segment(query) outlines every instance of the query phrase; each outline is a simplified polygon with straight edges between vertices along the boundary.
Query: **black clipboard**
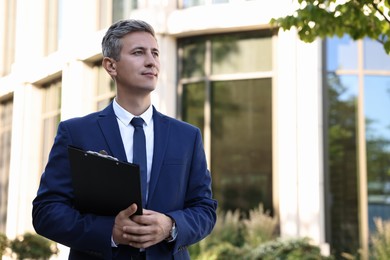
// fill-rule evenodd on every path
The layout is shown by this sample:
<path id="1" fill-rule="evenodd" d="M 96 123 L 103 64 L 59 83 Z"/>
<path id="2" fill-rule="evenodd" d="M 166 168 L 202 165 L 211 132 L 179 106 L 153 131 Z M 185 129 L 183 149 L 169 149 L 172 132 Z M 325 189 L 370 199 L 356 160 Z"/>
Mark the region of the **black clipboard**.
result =
<path id="1" fill-rule="evenodd" d="M 100 155 L 96 152 L 86 151 L 73 146 L 68 146 L 68 151 L 72 175 L 72 183 L 74 190 L 75 199 L 74 203 L 76 208 L 82 213 L 89 213 L 106 216 L 116 216 L 122 210 L 128 207 L 133 203 L 137 203 L 137 210 L 135 214 L 142 215 L 142 198 L 141 191 L 140 170 L 138 165 L 120 161 L 110 156 Z"/>

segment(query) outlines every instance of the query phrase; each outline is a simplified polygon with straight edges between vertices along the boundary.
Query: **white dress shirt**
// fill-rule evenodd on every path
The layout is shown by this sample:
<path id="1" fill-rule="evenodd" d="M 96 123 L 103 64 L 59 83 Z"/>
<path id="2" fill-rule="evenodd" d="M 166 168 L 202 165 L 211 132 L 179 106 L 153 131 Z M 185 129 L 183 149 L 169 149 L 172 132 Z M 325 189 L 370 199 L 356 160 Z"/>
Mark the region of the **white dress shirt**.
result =
<path id="1" fill-rule="evenodd" d="M 122 140 L 125 150 L 128 162 L 133 163 L 133 138 L 134 128 L 130 123 L 134 115 L 122 108 L 117 102 L 115 98 L 113 102 L 113 107 L 115 115 L 116 115 Z M 148 197 L 149 186 L 151 171 L 153 157 L 154 139 L 153 109 L 151 105 L 144 113 L 139 116 L 144 120 L 144 125 L 143 127 L 145 135 L 146 140 L 147 174 L 147 184 L 146 201 Z"/>

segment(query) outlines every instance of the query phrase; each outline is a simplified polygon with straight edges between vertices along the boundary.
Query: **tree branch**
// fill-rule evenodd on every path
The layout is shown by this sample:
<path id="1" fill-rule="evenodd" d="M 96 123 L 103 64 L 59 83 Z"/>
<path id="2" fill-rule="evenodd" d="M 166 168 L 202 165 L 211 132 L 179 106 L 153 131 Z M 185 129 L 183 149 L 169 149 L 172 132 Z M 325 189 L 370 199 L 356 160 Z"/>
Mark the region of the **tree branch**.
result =
<path id="1" fill-rule="evenodd" d="M 378 6 L 378 4 L 376 4 L 373 2 L 371 3 L 374 9 L 381 14 L 384 19 L 389 23 L 390 23 L 390 19 L 382 12 Z"/>

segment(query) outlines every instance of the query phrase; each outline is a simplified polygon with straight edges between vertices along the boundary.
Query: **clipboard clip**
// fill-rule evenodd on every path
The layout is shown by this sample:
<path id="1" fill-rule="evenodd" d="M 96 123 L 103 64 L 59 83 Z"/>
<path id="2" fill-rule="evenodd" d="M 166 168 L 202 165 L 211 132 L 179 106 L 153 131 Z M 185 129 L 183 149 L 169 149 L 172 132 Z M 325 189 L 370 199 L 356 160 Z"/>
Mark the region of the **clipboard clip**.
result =
<path id="1" fill-rule="evenodd" d="M 109 159 L 116 161 L 120 161 L 117 158 L 109 155 L 107 153 L 105 150 L 102 150 L 98 152 L 92 151 L 86 151 L 87 154 L 91 154 L 95 155 Z"/>

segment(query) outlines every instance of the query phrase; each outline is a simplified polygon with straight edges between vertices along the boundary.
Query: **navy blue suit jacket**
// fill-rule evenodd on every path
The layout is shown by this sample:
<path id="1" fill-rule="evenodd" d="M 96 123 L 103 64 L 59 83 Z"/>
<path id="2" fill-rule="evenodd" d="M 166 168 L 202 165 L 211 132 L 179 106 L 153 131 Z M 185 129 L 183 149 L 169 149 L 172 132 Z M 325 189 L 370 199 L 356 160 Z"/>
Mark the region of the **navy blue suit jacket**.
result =
<path id="1" fill-rule="evenodd" d="M 70 247 L 69 259 L 130 259 L 130 256 L 140 250 L 127 246 L 111 247 L 111 239 L 115 216 L 99 216 L 91 214 L 81 214 L 74 208 L 73 201 L 74 197 L 67 149 L 68 145 L 73 145 L 82 149 L 96 151 L 105 150 L 110 155 L 123 161 L 127 161 L 116 117 L 111 103 L 107 108 L 99 112 L 93 113 L 84 117 L 71 119 L 61 122 L 45 169 L 42 175 L 37 195 L 33 202 L 33 224 L 36 232 L 52 240 Z M 160 113 L 153 107 L 154 133 L 154 151 L 149 188 L 148 209 L 169 215 L 176 221 L 178 235 L 175 241 L 170 243 L 164 241 L 146 249 L 147 259 L 189 259 L 187 246 L 197 242 L 207 236 L 212 230 L 215 224 L 217 202 L 212 199 L 211 178 L 207 165 L 200 132 L 198 128 Z"/>

